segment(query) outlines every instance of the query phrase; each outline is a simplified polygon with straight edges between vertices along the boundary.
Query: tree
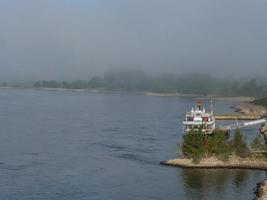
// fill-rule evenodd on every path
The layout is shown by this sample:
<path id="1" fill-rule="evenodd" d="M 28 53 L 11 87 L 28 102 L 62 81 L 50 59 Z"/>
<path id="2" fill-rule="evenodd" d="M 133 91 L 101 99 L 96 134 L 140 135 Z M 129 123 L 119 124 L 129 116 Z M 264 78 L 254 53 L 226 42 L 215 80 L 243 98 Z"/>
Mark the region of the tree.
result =
<path id="1" fill-rule="evenodd" d="M 182 147 L 183 155 L 187 158 L 193 158 L 194 161 L 197 161 L 203 157 L 205 153 L 204 147 L 205 135 L 201 132 L 200 128 L 199 130 L 192 130 L 183 136 L 183 142 Z"/>
<path id="2" fill-rule="evenodd" d="M 257 135 L 252 141 L 250 145 L 253 150 L 258 151 L 264 151 L 266 150 L 266 146 L 267 145 L 263 144 L 264 140 L 262 135 L 261 134 L 257 134 Z"/>
<path id="3" fill-rule="evenodd" d="M 246 142 L 244 137 L 240 131 L 240 129 L 236 129 L 235 132 L 232 147 L 233 145 L 233 149 L 236 155 L 241 157 L 245 157 L 249 155 L 249 149 Z"/>
<path id="4" fill-rule="evenodd" d="M 228 142 L 228 138 L 223 130 L 218 130 L 218 129 L 214 131 L 213 134 L 208 137 L 208 147 L 207 145 L 208 150 L 208 154 L 212 156 L 218 156 L 222 155 L 226 158 L 228 158 L 228 157 L 231 152 L 231 150 Z"/>

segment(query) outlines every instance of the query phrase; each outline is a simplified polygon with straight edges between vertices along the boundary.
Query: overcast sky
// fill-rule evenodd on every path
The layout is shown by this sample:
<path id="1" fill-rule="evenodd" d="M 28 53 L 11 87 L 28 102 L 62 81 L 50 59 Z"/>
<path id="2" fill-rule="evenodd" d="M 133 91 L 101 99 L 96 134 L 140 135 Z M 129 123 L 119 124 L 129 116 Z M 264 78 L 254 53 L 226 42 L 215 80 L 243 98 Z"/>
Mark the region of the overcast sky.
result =
<path id="1" fill-rule="evenodd" d="M 141 69 L 149 73 L 169 72 L 174 73 L 196 71 L 210 72 L 219 75 L 238 75 L 240 71 L 241 76 L 263 74 L 267 72 L 267 0 L 128 0 L 0 0 L 0 80 L 11 80 L 66 79 L 86 79 L 95 74 L 100 74 L 107 69 L 113 67 Z"/>

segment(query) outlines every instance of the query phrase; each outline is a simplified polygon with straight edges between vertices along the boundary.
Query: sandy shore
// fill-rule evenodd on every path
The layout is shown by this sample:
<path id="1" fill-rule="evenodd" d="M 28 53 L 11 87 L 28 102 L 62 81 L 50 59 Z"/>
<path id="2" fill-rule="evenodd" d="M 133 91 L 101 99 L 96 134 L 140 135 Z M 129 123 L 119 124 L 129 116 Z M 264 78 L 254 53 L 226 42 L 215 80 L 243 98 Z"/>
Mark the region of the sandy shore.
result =
<path id="1" fill-rule="evenodd" d="M 192 159 L 179 158 L 170 160 L 163 161 L 159 164 L 165 165 L 178 167 L 185 168 L 227 168 L 246 169 L 250 169 L 267 170 L 267 161 L 264 159 L 260 159 L 242 158 L 234 156 L 231 156 L 228 161 L 223 161 L 218 159 L 214 157 L 205 158 L 200 161 L 199 163 L 195 164 Z"/>

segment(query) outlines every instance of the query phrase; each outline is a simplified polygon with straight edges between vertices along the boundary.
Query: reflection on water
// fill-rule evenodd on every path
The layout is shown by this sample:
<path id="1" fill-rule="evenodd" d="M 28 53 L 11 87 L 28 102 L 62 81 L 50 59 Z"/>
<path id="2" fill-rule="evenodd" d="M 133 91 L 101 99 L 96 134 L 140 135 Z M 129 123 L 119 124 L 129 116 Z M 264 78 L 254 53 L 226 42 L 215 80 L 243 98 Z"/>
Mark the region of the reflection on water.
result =
<path id="1" fill-rule="evenodd" d="M 237 194 L 237 199 L 251 199 L 250 196 L 253 197 L 253 187 L 255 187 L 257 182 L 261 180 L 264 176 L 265 172 L 261 171 L 246 170 L 222 169 L 183 169 L 181 173 L 184 184 L 184 188 L 187 199 L 220 199 L 222 196 L 226 199 L 228 193 L 235 194 Z M 251 183 L 255 183 L 251 187 L 250 191 L 246 191 L 247 186 Z M 231 189 L 236 190 L 235 193 L 228 191 Z M 251 179 L 252 181 L 248 181 Z"/>

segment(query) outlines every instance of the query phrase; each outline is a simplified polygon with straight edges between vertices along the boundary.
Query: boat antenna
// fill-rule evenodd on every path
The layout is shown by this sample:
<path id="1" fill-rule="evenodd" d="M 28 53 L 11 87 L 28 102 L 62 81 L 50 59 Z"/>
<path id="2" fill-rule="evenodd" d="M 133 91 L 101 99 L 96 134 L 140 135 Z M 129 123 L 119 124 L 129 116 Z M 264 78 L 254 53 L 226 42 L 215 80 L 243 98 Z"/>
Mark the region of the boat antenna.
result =
<path id="1" fill-rule="evenodd" d="M 202 110 L 203 108 L 203 102 L 201 100 L 197 100 L 197 108 L 198 110 Z"/>

